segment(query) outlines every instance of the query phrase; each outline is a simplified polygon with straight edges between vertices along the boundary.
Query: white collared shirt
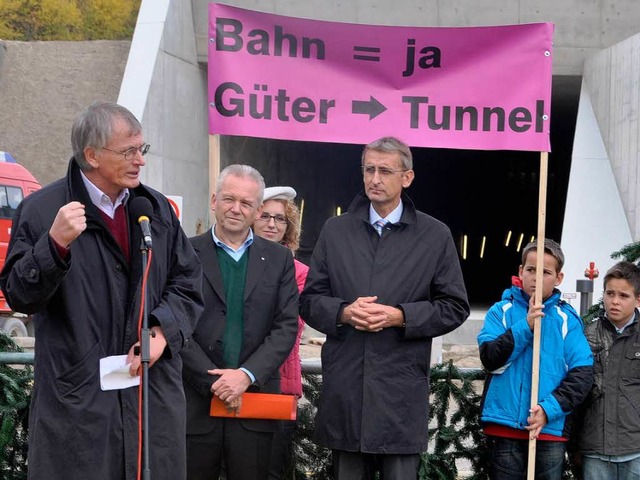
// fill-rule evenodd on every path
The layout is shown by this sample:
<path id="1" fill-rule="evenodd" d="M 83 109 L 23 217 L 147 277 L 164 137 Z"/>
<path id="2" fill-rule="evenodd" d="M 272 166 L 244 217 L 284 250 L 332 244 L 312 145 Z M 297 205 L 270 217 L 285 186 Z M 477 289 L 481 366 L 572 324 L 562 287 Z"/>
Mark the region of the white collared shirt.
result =
<path id="1" fill-rule="evenodd" d="M 401 218 L 403 211 L 403 203 L 401 199 L 398 206 L 383 219 L 388 223 L 395 224 L 399 222 Z M 369 222 L 373 225 L 382 218 L 375 210 L 372 204 L 370 204 L 369 213 Z"/>
<path id="2" fill-rule="evenodd" d="M 129 199 L 130 193 L 128 189 L 124 188 L 119 194 L 115 202 L 112 202 L 110 198 L 88 179 L 85 174 L 81 171 L 81 177 L 92 203 L 98 208 L 112 219 L 114 218 L 116 209 L 121 205 L 125 205 Z"/>
<path id="3" fill-rule="evenodd" d="M 214 243 L 221 248 L 231 256 L 236 262 L 239 261 L 242 256 L 247 249 L 253 242 L 254 238 L 252 230 L 250 228 L 246 239 L 241 246 L 237 250 L 221 241 L 215 234 L 215 223 L 211 230 Z"/>

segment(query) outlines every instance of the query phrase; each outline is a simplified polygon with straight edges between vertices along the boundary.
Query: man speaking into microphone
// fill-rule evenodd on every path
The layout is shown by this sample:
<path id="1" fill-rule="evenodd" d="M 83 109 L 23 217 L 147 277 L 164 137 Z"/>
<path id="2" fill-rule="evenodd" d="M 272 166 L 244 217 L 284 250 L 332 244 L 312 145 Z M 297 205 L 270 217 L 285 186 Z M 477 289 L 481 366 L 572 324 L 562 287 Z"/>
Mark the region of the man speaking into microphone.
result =
<path id="1" fill-rule="evenodd" d="M 185 423 L 185 401 L 182 387 L 180 350 L 184 347 L 203 308 L 200 264 L 165 196 L 141 184 L 139 178 L 150 145 L 144 142 L 141 125 L 128 109 L 110 102 L 96 102 L 80 113 L 73 124 L 71 137 L 73 153 L 66 176 L 27 197 L 16 210 L 6 262 L 0 276 L 0 285 L 12 309 L 33 315 L 37 340 L 35 377 L 29 421 L 29 479 L 134 480 L 138 470 L 138 387 L 107 390 L 101 384 L 101 359 L 125 354 L 130 376 L 140 375 L 140 358 L 137 354 L 142 272 L 141 251 L 142 238 L 153 246 L 146 292 L 149 324 L 151 328 L 149 374 L 149 437 L 150 471 L 153 479 L 181 480 L 186 478 Z M 141 217 L 148 217 L 149 231 L 143 233 Z M 137 204 L 146 204 L 151 208 L 136 209 Z"/>

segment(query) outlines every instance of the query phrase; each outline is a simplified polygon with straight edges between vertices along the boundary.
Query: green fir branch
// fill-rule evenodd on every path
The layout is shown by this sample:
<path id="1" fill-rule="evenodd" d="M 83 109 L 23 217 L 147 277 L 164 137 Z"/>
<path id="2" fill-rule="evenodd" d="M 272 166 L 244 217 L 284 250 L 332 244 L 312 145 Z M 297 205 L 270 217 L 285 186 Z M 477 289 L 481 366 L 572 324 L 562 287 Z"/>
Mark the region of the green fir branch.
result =
<path id="1" fill-rule="evenodd" d="M 0 478 L 7 480 L 23 480 L 27 478 L 28 427 L 27 423 L 30 394 L 33 378 L 33 369 L 29 366 L 14 368 L 7 365 L 0 365 Z M 0 332 L 0 352 L 18 352 L 22 351 L 6 333 Z"/>

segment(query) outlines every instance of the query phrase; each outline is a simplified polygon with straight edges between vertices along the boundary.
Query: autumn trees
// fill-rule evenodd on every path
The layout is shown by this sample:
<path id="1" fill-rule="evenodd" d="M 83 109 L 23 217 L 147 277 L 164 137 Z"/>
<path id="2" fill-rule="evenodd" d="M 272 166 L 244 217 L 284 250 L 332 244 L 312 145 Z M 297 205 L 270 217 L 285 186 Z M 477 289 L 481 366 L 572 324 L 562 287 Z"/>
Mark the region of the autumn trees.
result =
<path id="1" fill-rule="evenodd" d="M 131 38 L 141 0 L 0 0 L 0 39 L 29 41 L 40 40 L 77 40 L 122 39 Z"/>

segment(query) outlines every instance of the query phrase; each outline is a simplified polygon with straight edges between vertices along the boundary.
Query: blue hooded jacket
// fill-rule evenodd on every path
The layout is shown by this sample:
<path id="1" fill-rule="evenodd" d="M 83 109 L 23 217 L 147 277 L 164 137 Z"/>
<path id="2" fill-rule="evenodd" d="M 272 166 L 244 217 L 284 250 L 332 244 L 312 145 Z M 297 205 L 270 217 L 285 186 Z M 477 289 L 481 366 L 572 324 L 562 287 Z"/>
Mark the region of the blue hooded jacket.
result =
<path id="1" fill-rule="evenodd" d="M 533 333 L 526 320 L 529 304 L 529 297 L 520 287 L 514 286 L 504 292 L 501 301 L 493 305 L 487 313 L 484 325 L 478 336 L 481 361 L 488 372 L 483 399 L 481 421 L 524 430 L 528 424 L 527 419 L 530 410 L 533 342 Z M 562 437 L 570 436 L 566 420 L 567 415 L 581 403 L 591 388 L 593 377 L 593 360 L 592 353 L 583 331 L 583 323 L 574 309 L 560 298 L 560 292 L 556 289 L 544 302 L 543 316 L 541 320 L 541 337 L 538 402 L 547 415 L 548 421 L 541 433 Z"/>

